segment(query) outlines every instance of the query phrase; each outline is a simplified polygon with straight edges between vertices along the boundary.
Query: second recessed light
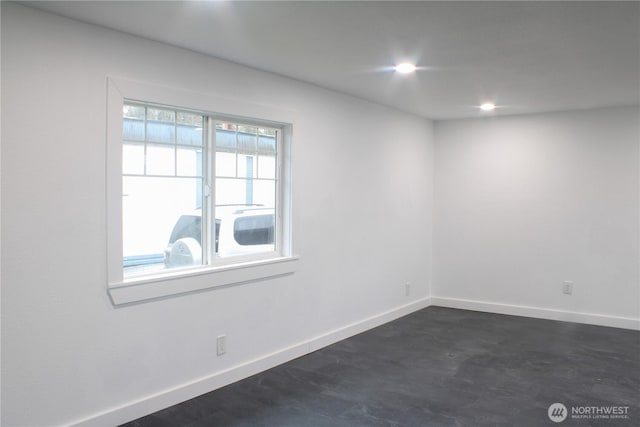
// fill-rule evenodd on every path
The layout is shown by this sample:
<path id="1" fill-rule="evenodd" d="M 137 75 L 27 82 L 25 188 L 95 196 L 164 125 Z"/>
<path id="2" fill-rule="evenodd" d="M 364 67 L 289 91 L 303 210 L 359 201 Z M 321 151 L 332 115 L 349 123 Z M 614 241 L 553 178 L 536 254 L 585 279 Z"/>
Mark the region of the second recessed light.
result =
<path id="1" fill-rule="evenodd" d="M 399 73 L 406 74 L 413 72 L 416 70 L 416 66 L 414 64 L 408 63 L 402 63 L 395 66 L 395 70 Z"/>

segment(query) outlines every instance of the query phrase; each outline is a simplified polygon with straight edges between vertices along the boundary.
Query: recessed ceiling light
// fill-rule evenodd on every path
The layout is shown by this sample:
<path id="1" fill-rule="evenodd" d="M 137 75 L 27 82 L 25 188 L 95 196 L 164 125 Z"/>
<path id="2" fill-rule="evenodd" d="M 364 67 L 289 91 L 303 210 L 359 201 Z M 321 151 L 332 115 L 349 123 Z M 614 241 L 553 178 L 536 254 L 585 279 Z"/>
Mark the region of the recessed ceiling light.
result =
<path id="1" fill-rule="evenodd" d="M 416 66 L 414 64 L 408 63 L 402 63 L 395 66 L 395 70 L 400 73 L 405 74 L 413 72 L 416 70 Z"/>
<path id="2" fill-rule="evenodd" d="M 491 103 L 485 103 L 480 106 L 480 108 L 481 110 L 486 111 L 491 111 L 495 109 L 496 108 L 495 104 Z"/>

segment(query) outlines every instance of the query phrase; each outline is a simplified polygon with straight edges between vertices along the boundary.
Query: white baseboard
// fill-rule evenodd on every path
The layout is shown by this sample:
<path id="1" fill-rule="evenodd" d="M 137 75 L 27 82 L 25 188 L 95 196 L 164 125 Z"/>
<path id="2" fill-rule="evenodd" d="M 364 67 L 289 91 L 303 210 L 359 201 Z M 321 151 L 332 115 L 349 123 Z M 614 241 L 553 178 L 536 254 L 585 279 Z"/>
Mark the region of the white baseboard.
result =
<path id="1" fill-rule="evenodd" d="M 463 299 L 438 297 L 427 297 L 344 326 L 321 335 L 211 375 L 169 389 L 83 419 L 69 425 L 80 427 L 109 427 L 127 422 L 241 380 L 365 331 L 432 305 L 444 307 L 537 318 L 565 321 L 629 329 L 640 330 L 640 319 L 611 316 L 587 313 L 571 312 L 533 307 L 503 304 Z"/>
<path id="2" fill-rule="evenodd" d="M 437 297 L 431 297 L 431 305 L 444 307 L 511 315 L 545 319 L 565 321 L 604 326 L 636 330 L 640 330 L 640 319 L 579 312 L 573 312 L 526 306 L 513 305 L 471 300 L 453 298 Z"/>
<path id="3" fill-rule="evenodd" d="M 69 425 L 80 427 L 110 427 L 127 422 L 214 390 L 264 371 L 347 338 L 401 317 L 429 306 L 431 298 L 423 298 L 418 300 L 339 328 L 321 335 L 261 357 L 213 374 L 146 397 L 83 419 Z"/>

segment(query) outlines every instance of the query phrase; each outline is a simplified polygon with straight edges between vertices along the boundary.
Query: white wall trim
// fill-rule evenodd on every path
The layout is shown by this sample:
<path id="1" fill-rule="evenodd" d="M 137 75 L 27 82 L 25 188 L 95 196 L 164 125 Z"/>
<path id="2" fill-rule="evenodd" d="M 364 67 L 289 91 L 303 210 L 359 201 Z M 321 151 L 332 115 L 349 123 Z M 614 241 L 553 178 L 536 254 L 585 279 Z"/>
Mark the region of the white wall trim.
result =
<path id="1" fill-rule="evenodd" d="M 431 304 L 431 299 L 426 297 L 410 303 L 364 319 L 339 328 L 322 335 L 315 337 L 308 341 L 309 345 L 309 353 L 316 351 L 322 348 L 342 340 L 379 326 L 419 310 L 429 307 Z"/>
<path id="2" fill-rule="evenodd" d="M 106 158 L 106 230 L 108 293 L 114 306 L 159 299 L 221 286 L 244 283 L 294 273 L 297 256 L 291 256 L 290 227 L 291 191 L 290 164 L 282 159 L 289 159 L 292 129 L 296 115 L 295 111 L 284 110 L 267 105 L 261 105 L 241 99 L 234 100 L 213 94 L 163 86 L 116 77 L 107 77 Z M 260 122 L 273 123 L 284 130 L 285 137 L 279 139 L 278 146 L 280 162 L 278 166 L 280 171 L 277 192 L 282 199 L 278 206 L 279 230 L 288 229 L 287 237 L 277 233 L 277 251 L 239 257 L 230 257 L 223 261 L 217 259 L 203 265 L 188 269 L 163 270 L 156 273 L 130 277 L 125 277 L 123 273 L 122 172 L 122 110 L 126 100 L 183 108 L 233 120 L 254 117 Z"/>
<path id="3" fill-rule="evenodd" d="M 337 342 L 430 306 L 436 306 L 552 320 L 565 321 L 636 330 L 640 330 L 640 319 L 556 310 L 532 307 L 444 297 L 426 297 L 341 327 L 323 334 L 213 374 L 128 403 L 71 423 L 75 427 L 94 427 L 119 425 L 233 383 L 310 353 Z"/>
<path id="4" fill-rule="evenodd" d="M 526 306 L 514 305 L 472 300 L 454 298 L 438 297 L 431 297 L 431 305 L 436 306 L 461 309 L 527 317 L 572 322 L 636 330 L 640 330 L 640 318 L 633 318 L 613 316 L 592 313 L 574 312 Z"/>
<path id="5" fill-rule="evenodd" d="M 165 297 L 190 293 L 218 287 L 244 283 L 291 274 L 295 273 L 295 266 L 298 256 L 288 256 L 215 267 L 209 266 L 200 267 L 190 270 L 177 271 L 175 274 L 167 273 L 155 276 L 144 276 L 119 284 L 112 284 L 107 290 L 114 306 L 124 305 L 136 302 L 149 301 Z"/>
<path id="6" fill-rule="evenodd" d="M 222 387 L 264 371 L 337 342 L 430 306 L 430 298 L 426 297 L 336 329 L 302 342 L 210 375 L 143 398 L 71 423 L 71 426 L 93 427 L 118 425 L 138 418 Z"/>

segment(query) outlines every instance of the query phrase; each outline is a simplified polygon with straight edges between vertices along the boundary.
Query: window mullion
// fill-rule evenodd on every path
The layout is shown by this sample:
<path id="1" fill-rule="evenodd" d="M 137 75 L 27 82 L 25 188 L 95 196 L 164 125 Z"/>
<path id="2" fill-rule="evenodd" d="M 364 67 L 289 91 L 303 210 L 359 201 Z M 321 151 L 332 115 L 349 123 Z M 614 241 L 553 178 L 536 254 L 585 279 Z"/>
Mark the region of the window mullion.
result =
<path id="1" fill-rule="evenodd" d="M 282 212 L 284 203 L 283 202 L 283 195 L 280 189 L 279 179 L 280 179 L 282 171 L 282 160 L 284 157 L 282 147 L 282 133 L 280 130 L 276 130 L 275 135 L 275 141 L 276 145 L 275 150 L 275 175 L 274 179 L 275 193 L 275 225 L 274 223 L 275 230 L 274 241 L 276 250 L 282 253 L 283 247 L 283 223 Z"/>
<path id="2" fill-rule="evenodd" d="M 206 140 L 204 146 L 204 179 L 206 191 L 206 198 L 203 204 L 207 208 L 202 210 L 206 220 L 202 222 L 207 225 L 203 233 L 206 237 L 203 247 L 205 252 L 207 262 L 209 265 L 214 264 L 216 255 L 215 248 L 216 221 L 215 196 L 215 166 L 216 144 L 216 121 L 211 117 L 206 117 Z"/>
<path id="3" fill-rule="evenodd" d="M 173 126 L 174 134 L 174 138 L 173 136 L 174 141 L 173 146 L 174 156 L 174 176 L 178 177 L 178 125 L 178 121 L 177 112 L 175 111 L 173 112 L 174 120 L 174 128 Z"/>
<path id="4" fill-rule="evenodd" d="M 143 133 L 144 145 L 144 161 L 143 170 L 145 176 L 147 173 L 147 150 L 148 152 L 147 143 L 147 106 L 145 106 L 144 109 Z"/>

